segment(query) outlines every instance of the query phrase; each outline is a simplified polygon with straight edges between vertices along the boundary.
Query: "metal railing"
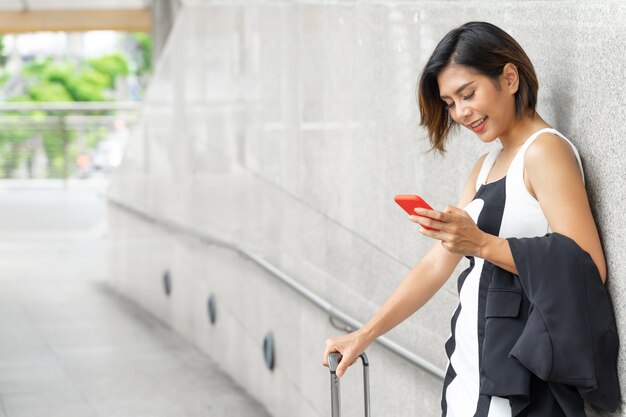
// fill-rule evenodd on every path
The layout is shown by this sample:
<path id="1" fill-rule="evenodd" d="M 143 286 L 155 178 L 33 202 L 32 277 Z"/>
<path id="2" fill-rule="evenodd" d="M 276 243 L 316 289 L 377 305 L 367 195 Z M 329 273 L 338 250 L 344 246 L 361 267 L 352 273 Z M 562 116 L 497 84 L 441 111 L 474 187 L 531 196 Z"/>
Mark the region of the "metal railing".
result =
<path id="1" fill-rule="evenodd" d="M 141 103 L 131 102 L 18 102 L 14 103 L 0 103 L 0 179 L 17 178 L 21 179 L 50 178 L 61 179 L 76 178 L 87 178 L 97 175 L 106 175 L 119 164 L 130 130 L 138 119 Z"/>
<path id="2" fill-rule="evenodd" d="M 286 273 L 251 251 L 239 245 L 220 239 L 177 222 L 165 218 L 154 213 L 150 213 L 144 208 L 125 202 L 109 193 L 107 197 L 110 202 L 145 219 L 172 231 L 197 239 L 206 244 L 219 246 L 236 252 L 248 258 L 260 266 L 328 314 L 331 321 L 337 320 L 347 325 L 339 330 L 349 331 L 360 328 L 363 324 L 337 308 Z M 443 370 L 425 359 L 415 354 L 404 347 L 384 336 L 376 338 L 377 343 L 407 361 L 421 368 L 436 377 L 443 379 L 445 374 Z M 339 327 L 333 322 L 334 327 Z"/>

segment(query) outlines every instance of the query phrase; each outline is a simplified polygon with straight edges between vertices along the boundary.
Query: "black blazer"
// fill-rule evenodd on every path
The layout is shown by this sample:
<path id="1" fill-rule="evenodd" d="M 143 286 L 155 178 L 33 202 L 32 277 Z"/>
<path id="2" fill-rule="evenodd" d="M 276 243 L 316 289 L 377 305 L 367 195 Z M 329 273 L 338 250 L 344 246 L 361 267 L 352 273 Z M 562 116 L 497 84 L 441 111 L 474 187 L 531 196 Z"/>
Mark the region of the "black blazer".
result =
<path id="1" fill-rule="evenodd" d="M 480 394 L 509 398 L 515 417 L 530 405 L 531 373 L 547 383 L 566 416 L 585 416 L 580 396 L 596 407 L 613 412 L 621 402 L 617 372 L 618 338 L 612 304 L 595 265 L 589 254 L 568 237 L 557 233 L 549 233 L 544 236 L 527 238 L 508 238 L 518 276 L 494 265 L 492 278 L 486 297 L 483 353 L 480 359 Z"/>

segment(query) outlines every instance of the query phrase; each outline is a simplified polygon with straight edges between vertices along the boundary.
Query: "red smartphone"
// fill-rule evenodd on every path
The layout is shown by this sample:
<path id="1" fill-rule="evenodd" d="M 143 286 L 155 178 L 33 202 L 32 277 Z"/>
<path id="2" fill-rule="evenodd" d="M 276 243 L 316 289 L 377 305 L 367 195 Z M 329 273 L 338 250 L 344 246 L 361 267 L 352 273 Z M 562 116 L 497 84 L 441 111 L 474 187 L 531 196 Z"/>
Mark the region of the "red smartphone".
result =
<path id="1" fill-rule="evenodd" d="M 402 208 L 410 215 L 420 215 L 413 210 L 418 207 L 433 210 L 433 208 L 427 203 L 421 197 L 417 195 L 395 195 L 394 199 L 398 205 Z M 437 229 L 422 225 L 426 229 L 430 230 L 439 231 L 439 229 Z M 426 215 L 421 217 L 427 217 Z"/>

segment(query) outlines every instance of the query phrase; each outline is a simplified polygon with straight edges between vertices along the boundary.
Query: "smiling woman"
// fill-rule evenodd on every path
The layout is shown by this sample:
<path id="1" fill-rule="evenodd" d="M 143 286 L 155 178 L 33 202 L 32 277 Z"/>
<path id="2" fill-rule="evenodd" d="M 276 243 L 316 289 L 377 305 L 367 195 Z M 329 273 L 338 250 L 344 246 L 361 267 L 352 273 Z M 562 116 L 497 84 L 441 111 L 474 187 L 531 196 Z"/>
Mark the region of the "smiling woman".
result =
<path id="1" fill-rule="evenodd" d="M 471 99 L 476 89 L 474 80 L 463 83 L 450 93 L 440 91 L 438 78 L 442 72 L 452 71 L 458 77 L 458 71 L 468 71 L 486 81 L 490 81 L 495 89 L 501 89 L 499 79 L 508 63 L 514 66 L 518 74 L 517 90 L 514 98 L 515 116 L 518 120 L 529 114 L 534 114 L 537 101 L 538 82 L 533 65 L 521 46 L 505 32 L 496 26 L 482 22 L 470 22 L 449 32 L 439 43 L 424 68 L 418 84 L 419 92 L 418 96 L 421 118 L 421 124 L 427 128 L 432 146 L 443 154 L 445 150 L 444 143 L 456 121 L 449 111 L 455 106 L 455 99 Z"/>
<path id="2" fill-rule="evenodd" d="M 616 378 L 616 345 L 611 337 L 594 339 L 592 333 L 611 335 L 616 332 L 605 290 L 606 263 L 586 192 L 582 162 L 575 145 L 536 113 L 538 82 L 532 63 L 519 44 L 503 30 L 487 22 L 469 22 L 449 32 L 438 44 L 424 68 L 418 84 L 421 124 L 427 128 L 432 148 L 443 154 L 451 128 L 463 127 L 473 131 L 481 142 L 501 144 L 477 160 L 456 206 L 448 205 L 443 211 L 420 209 L 409 220 L 420 225 L 420 233 L 434 240 L 434 246 L 409 273 L 374 316 L 359 331 L 327 340 L 324 357 L 336 350 L 344 356 L 336 371 L 340 377 L 374 339 L 390 330 L 428 302 L 450 276 L 464 256 L 470 263 L 458 278 L 459 303 L 451 319 L 451 334 L 445 346 L 448 362 L 441 398 L 442 417 L 581 417 L 585 415 L 583 398 L 603 409 L 614 410 L 619 401 Z M 566 310 L 588 314 L 577 317 L 580 327 L 559 338 L 559 329 L 576 318 L 562 312 Z M 565 363 L 569 380 L 549 367 L 555 354 Z M 516 340 L 543 340 L 541 347 L 517 345 Z M 547 247 L 555 249 L 553 258 L 535 256 Z M 591 323 L 596 316 L 607 320 L 592 330 L 584 323 Z M 562 282 L 551 275 L 564 270 L 570 271 Z M 561 290 L 569 294 L 564 306 L 559 304 Z M 594 356 L 596 352 L 610 352 L 604 361 Z M 587 291 L 598 296 L 598 300 L 588 301 Z M 593 379 L 592 387 L 581 382 Z"/>

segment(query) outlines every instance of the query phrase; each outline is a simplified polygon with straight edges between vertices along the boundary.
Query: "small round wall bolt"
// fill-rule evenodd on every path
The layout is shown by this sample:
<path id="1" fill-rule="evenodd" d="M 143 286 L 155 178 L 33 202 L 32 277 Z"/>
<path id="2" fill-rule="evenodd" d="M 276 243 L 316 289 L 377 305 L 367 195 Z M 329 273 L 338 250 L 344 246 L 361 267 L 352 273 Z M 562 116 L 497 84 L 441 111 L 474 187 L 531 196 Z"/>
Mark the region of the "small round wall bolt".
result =
<path id="1" fill-rule="evenodd" d="M 268 332 L 264 339 L 263 346 L 264 359 L 266 367 L 271 370 L 273 370 L 275 363 L 275 356 L 274 341 L 272 333 Z"/>
<path id="2" fill-rule="evenodd" d="M 207 305 L 208 315 L 211 324 L 215 324 L 216 320 L 216 303 L 215 298 L 213 294 L 211 294 L 208 299 Z"/>
<path id="3" fill-rule="evenodd" d="M 170 271 L 166 270 L 163 275 L 163 286 L 166 296 L 169 296 L 171 293 L 171 280 Z"/>

